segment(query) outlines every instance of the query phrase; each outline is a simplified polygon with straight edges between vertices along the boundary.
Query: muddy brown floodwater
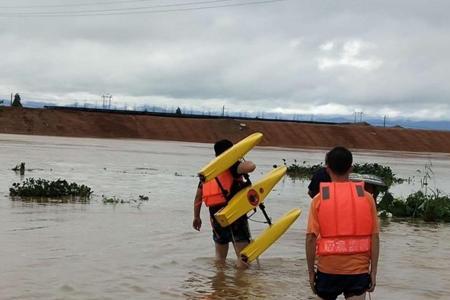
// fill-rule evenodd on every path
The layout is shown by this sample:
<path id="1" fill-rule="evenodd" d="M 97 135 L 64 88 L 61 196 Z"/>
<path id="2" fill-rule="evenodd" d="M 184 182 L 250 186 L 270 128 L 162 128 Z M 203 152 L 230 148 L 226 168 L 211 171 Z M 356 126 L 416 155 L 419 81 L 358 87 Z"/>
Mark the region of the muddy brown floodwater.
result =
<path id="1" fill-rule="evenodd" d="M 266 201 L 267 210 L 274 220 L 293 207 L 301 207 L 305 212 L 288 232 L 260 258 L 260 265 L 245 271 L 235 270 L 233 254 L 225 267 L 214 266 L 213 244 L 206 210 L 202 209 L 203 229 L 196 233 L 192 228 L 192 203 L 197 183 L 195 172 L 211 158 L 211 145 L 204 144 L 133 140 L 84 139 L 30 136 L 0 135 L 0 246 L 0 299 L 310 299 L 314 299 L 308 287 L 304 246 L 307 211 L 310 200 L 306 193 L 307 182 L 285 179 L 279 183 Z M 389 219 L 381 222 L 381 252 L 378 285 L 371 299 L 450 299 L 450 225 Z M 355 152 L 355 162 L 377 162 L 390 166 L 398 176 L 411 179 L 411 183 L 395 186 L 392 190 L 396 196 L 405 196 L 418 189 L 425 163 L 432 163 L 433 175 L 430 186 L 450 194 L 450 159 L 448 155 L 428 154 L 414 155 L 403 153 Z M 10 169 L 23 161 L 30 170 L 24 176 L 51 179 L 61 178 L 89 185 L 95 192 L 89 204 L 41 204 L 10 200 L 8 196 L 8 187 L 22 178 Z M 324 151 L 256 148 L 247 156 L 259 166 L 252 178 L 257 178 L 271 169 L 273 164 L 281 164 L 283 159 L 314 164 L 323 160 Z M 102 204 L 102 195 L 124 199 L 137 199 L 139 195 L 149 196 L 149 200 L 140 205 L 136 203 L 113 205 Z M 254 237 L 264 228 L 264 224 L 250 222 Z M 261 220 L 263 216 L 257 215 L 254 219 Z"/>

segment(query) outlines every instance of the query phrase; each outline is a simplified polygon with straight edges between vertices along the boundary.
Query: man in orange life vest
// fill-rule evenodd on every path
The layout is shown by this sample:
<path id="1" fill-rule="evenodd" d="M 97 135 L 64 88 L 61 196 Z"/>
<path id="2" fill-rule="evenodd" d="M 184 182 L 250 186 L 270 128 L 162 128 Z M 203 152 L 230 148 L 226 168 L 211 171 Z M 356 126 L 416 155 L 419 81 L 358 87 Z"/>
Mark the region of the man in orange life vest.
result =
<path id="1" fill-rule="evenodd" d="M 371 292 L 375 289 L 379 251 L 379 227 L 375 202 L 372 196 L 364 190 L 364 182 L 349 182 L 349 175 L 352 169 L 352 153 L 344 147 L 336 147 L 328 153 L 327 170 L 332 180 L 330 183 L 321 183 L 320 192 L 312 201 L 310 208 L 306 238 L 306 252 L 310 284 L 313 291 L 322 299 L 336 299 L 338 295 L 343 293 L 346 299 L 365 299 L 366 291 Z M 317 257 L 317 270 L 314 268 Z"/>
<path id="2" fill-rule="evenodd" d="M 250 161 L 238 161 L 229 169 L 218 176 L 216 180 L 212 180 L 206 183 L 199 183 L 194 202 L 194 213 L 193 228 L 199 232 L 202 224 L 200 213 L 202 202 L 209 208 L 211 225 L 213 230 L 213 238 L 215 245 L 216 260 L 220 263 L 224 263 L 228 253 L 229 243 L 232 242 L 238 259 L 237 264 L 237 268 L 244 268 L 248 265 L 241 260 L 239 254 L 250 242 L 250 234 L 248 224 L 247 215 L 243 216 L 230 225 L 224 228 L 215 220 L 214 214 L 222 208 L 226 206 L 227 202 L 241 189 L 245 187 L 244 175 L 254 171 L 256 167 L 254 163 Z M 215 143 L 214 148 L 216 157 L 233 146 L 232 142 L 228 140 L 221 140 Z"/>

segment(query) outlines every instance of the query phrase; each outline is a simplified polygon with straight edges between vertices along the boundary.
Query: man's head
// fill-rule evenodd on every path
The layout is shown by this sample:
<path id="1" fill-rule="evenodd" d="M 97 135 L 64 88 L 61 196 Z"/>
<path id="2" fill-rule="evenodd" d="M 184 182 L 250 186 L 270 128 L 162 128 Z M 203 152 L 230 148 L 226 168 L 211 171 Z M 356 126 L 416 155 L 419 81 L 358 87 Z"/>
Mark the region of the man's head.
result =
<path id="1" fill-rule="evenodd" d="M 352 154 L 349 150 L 344 147 L 338 146 L 329 151 L 327 155 L 327 165 L 328 169 L 336 175 L 341 176 L 345 175 L 351 171 L 352 163 L 353 161 Z"/>
<path id="2" fill-rule="evenodd" d="M 233 146 L 233 143 L 230 141 L 226 139 L 222 139 L 224 140 L 217 141 L 214 145 L 215 155 L 218 156 Z"/>

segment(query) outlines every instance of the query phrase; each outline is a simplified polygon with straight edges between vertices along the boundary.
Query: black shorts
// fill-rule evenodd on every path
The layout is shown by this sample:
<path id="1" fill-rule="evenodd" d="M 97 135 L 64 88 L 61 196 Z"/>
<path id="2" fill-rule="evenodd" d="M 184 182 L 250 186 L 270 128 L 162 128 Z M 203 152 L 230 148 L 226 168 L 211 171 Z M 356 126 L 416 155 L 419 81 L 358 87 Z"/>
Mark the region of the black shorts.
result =
<path id="1" fill-rule="evenodd" d="M 370 275 L 366 273 L 362 274 L 347 275 L 331 274 L 323 273 L 318 271 L 316 275 L 315 284 L 316 291 L 318 296 L 325 300 L 335 300 L 339 295 L 343 293 L 346 298 L 354 296 L 358 296 L 364 294 L 370 287 L 371 283 L 371 279 Z"/>
<path id="2" fill-rule="evenodd" d="M 221 244 L 227 244 L 230 242 L 250 242 L 250 236 L 247 217 L 246 214 L 240 218 L 230 225 L 226 227 L 221 227 L 221 225 L 216 221 L 214 217 L 211 217 L 211 223 L 213 231 L 213 239 L 216 243 Z"/>

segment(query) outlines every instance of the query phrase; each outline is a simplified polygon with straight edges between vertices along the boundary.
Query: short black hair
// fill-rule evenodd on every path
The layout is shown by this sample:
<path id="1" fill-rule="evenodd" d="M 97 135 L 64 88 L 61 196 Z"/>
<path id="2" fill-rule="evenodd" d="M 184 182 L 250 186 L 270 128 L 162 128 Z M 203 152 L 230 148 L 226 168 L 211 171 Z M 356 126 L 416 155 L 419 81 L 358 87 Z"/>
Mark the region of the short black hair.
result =
<path id="1" fill-rule="evenodd" d="M 226 139 L 222 139 L 224 140 L 217 141 L 214 145 L 215 155 L 218 156 L 233 146 L 233 143 L 230 141 Z"/>
<path id="2" fill-rule="evenodd" d="M 329 152 L 327 152 L 325 156 L 325 163 L 327 166 L 328 162 L 328 158 Z"/>
<path id="3" fill-rule="evenodd" d="M 353 161 L 352 153 L 346 148 L 341 146 L 337 146 L 330 151 L 327 156 L 327 165 L 332 171 L 338 175 L 343 175 L 348 172 L 352 165 Z"/>

